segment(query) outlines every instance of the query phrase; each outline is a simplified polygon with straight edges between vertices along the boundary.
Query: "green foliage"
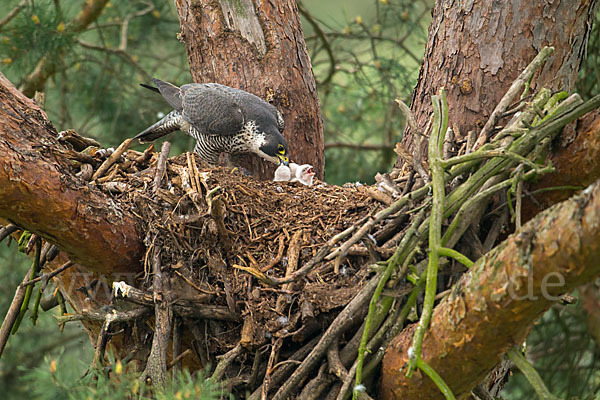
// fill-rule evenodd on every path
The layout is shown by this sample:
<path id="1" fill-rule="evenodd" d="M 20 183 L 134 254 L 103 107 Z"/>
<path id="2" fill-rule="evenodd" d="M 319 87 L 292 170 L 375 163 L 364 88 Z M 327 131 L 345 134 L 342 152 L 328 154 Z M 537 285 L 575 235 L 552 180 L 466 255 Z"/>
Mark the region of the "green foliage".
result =
<path id="1" fill-rule="evenodd" d="M 187 399 L 214 400 L 226 398 L 226 393 L 220 388 L 218 384 L 204 377 L 202 373 L 191 375 L 187 370 L 173 375 L 165 388 L 156 390 L 146 389 L 139 379 L 139 373 L 133 368 L 123 364 L 109 355 L 109 366 L 103 371 L 93 369 L 88 371 L 82 378 L 75 374 L 73 369 L 65 368 L 68 362 L 62 360 L 61 356 L 54 358 L 46 357 L 44 364 L 27 375 L 28 398 L 39 400 L 67 399 L 72 400 L 136 399 L 177 400 Z M 87 367 L 82 362 L 79 367 L 83 371 Z"/>
<path id="2" fill-rule="evenodd" d="M 28 71 L 41 58 L 46 54 L 55 55 L 59 53 L 69 53 L 72 49 L 74 36 L 65 29 L 65 16 L 54 7 L 51 7 L 51 0 L 37 2 L 26 8 L 16 16 L 12 22 L 1 32 L 0 49 L 3 63 L 7 66 L 7 71 L 11 73 Z M 71 7 L 67 11 L 73 11 Z M 7 7 L 5 10 L 11 9 Z"/>
<path id="3" fill-rule="evenodd" d="M 600 7 L 597 7 L 597 11 L 593 19 L 593 23 L 587 46 L 586 56 L 581 65 L 576 84 L 576 91 L 585 99 L 590 98 L 600 93 Z"/>
<path id="4" fill-rule="evenodd" d="M 333 15 L 315 1 L 304 0 L 300 6 L 307 43 L 318 85 L 323 113 L 326 156 L 326 177 L 328 182 L 338 184 L 356 180 L 372 183 L 376 171 L 389 171 L 397 157 L 393 150 L 395 144 L 401 138 L 405 122 L 394 101 L 398 97 L 409 104 L 412 90 L 417 79 L 430 19 L 428 14 L 433 2 L 398 0 L 394 1 L 376 0 L 348 5 L 357 16 L 352 17 Z"/>
<path id="5" fill-rule="evenodd" d="M 55 357 L 62 353 L 70 360 L 91 360 L 93 351 L 90 341 L 80 326 L 73 324 L 67 325 L 61 335 L 52 314 L 57 310 L 47 312 L 41 312 L 36 327 L 27 317 L 22 323 L 17 335 L 11 335 L 4 351 L 0 365 L 0 397 L 4 399 L 16 399 L 29 398 L 29 388 L 25 383 L 24 376 L 43 362 L 44 357 Z M 0 246 L 0 315 L 4 317 L 12 300 L 17 286 L 22 280 L 32 262 L 30 258 L 17 251 L 15 241 L 8 248 L 4 241 Z M 64 367 L 73 376 L 80 376 L 84 368 L 77 362 L 67 362 Z M 49 285 L 45 293 L 52 293 L 53 287 Z"/>
<path id="6" fill-rule="evenodd" d="M 600 394 L 600 347 L 593 339 L 587 329 L 586 314 L 580 304 L 565 306 L 555 305 L 537 323 L 527 339 L 527 358 L 534 366 L 551 393 L 561 398 L 568 399 L 597 399 Z M 514 370 L 515 374 L 508 382 L 502 395 L 508 400 L 512 400 L 536 398 L 535 393 L 529 384 L 518 370 Z"/>

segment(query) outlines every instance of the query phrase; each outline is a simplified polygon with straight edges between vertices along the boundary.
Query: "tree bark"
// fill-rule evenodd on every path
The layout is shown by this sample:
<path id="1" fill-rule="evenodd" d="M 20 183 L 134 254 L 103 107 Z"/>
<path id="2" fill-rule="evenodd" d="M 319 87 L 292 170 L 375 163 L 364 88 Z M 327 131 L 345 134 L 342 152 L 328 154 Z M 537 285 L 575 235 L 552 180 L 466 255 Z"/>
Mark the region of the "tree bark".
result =
<path id="1" fill-rule="evenodd" d="M 136 230 L 134 217 L 98 190 L 76 177 L 67 159 L 74 152 L 57 140 L 57 134 L 45 114 L 34 102 L 23 95 L 0 73 L 0 217 L 10 221 L 53 243 L 71 256 L 72 260 L 95 272 L 109 274 L 117 272 L 139 271 L 141 258 L 144 250 L 141 239 Z"/>
<path id="2" fill-rule="evenodd" d="M 477 262 L 461 279 L 435 309 L 430 327 L 424 339 L 422 357 L 448 384 L 457 398 L 468 393 L 500 360 L 505 351 L 524 340 L 536 319 L 565 293 L 590 280 L 600 273 L 600 191 L 600 180 L 579 195 L 543 212 Z M 414 324 L 395 338 L 387 349 L 383 364 L 380 399 L 432 399 L 443 398 L 442 394 L 429 378 L 417 371 L 410 380 L 405 376 L 406 372 L 402 367 L 408 362 L 408 349 L 412 343 Z"/>
<path id="3" fill-rule="evenodd" d="M 433 10 L 433 20 L 430 26 L 424 60 L 413 96 L 411 107 L 416 119 L 419 130 L 424 131 L 431 114 L 431 95 L 436 94 L 440 87 L 446 87 L 449 109 L 449 127 L 454 128 L 457 141 L 464 139 L 470 130 L 479 131 L 511 84 L 529 62 L 545 46 L 553 46 L 556 50 L 534 78 L 531 87 L 532 91 L 544 87 L 554 90 L 572 91 L 585 50 L 598 0 L 556 1 L 552 2 L 516 0 L 507 3 L 490 0 L 477 0 L 470 2 L 448 1 L 437 1 Z M 413 132 L 406 131 L 401 144 L 413 152 Z M 425 143 L 420 153 L 426 158 Z M 403 165 L 400 158 L 396 166 Z"/>
<path id="4" fill-rule="evenodd" d="M 250 0 L 234 1 L 229 0 L 211 1 L 176 0 L 181 26 L 181 38 L 186 45 L 192 76 L 196 82 L 216 82 L 246 90 L 274 104 L 283 114 L 286 126 L 284 132 L 290 148 L 291 158 L 301 164 L 308 163 L 313 165 L 318 178 L 324 179 L 324 144 L 321 114 L 317 91 L 295 1 L 291 0 L 254 2 Z M 272 180 L 274 166 L 268 166 L 256 156 L 251 156 L 242 165 L 258 176 Z"/>

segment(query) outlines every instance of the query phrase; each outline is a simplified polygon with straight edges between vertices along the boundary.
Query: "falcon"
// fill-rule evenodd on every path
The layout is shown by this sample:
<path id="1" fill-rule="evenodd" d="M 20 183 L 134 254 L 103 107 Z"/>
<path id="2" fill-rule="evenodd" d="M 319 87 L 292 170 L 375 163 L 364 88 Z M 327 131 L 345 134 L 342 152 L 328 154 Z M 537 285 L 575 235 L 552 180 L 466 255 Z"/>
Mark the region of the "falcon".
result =
<path id="1" fill-rule="evenodd" d="M 134 137 L 142 143 L 150 142 L 177 130 L 181 130 L 196 140 L 194 150 L 202 159 L 211 164 L 218 165 L 220 153 L 235 154 L 254 153 L 273 163 L 289 165 L 287 142 L 281 133 L 284 127 L 284 121 L 280 112 L 272 105 L 260 98 L 248 92 L 215 83 L 197 84 L 199 83 L 186 84 L 180 87 L 157 79 L 152 79 L 156 87 L 142 84 L 143 87 L 159 92 L 174 109 L 164 117 Z"/>

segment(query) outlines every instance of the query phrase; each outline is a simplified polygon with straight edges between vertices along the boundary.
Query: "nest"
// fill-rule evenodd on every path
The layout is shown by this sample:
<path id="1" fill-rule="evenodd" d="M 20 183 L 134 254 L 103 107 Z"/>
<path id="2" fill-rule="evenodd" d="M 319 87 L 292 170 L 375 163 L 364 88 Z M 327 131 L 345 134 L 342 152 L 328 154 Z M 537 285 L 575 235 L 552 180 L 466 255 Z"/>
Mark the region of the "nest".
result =
<path id="1" fill-rule="evenodd" d="M 197 308 L 206 305 L 221 306 L 233 315 L 239 315 L 244 323 L 226 327 L 227 335 L 209 338 L 209 348 L 216 354 L 222 354 L 241 342 L 245 348 L 254 348 L 272 337 L 288 336 L 297 342 L 299 337 L 306 336 L 306 321 L 345 305 L 364 284 L 363 257 L 349 258 L 336 272 L 332 261 L 321 265 L 300 280 L 284 285 L 269 285 L 274 281 L 290 275 L 316 255 L 319 248 L 331 238 L 365 217 L 374 206 L 365 191 L 318 184 L 310 187 L 295 184 L 258 181 L 235 170 L 207 166 L 195 155 L 185 154 L 168 161 L 165 185 L 152 196 L 153 168 L 149 174 L 127 175 L 123 180 L 131 189 L 119 195 L 121 203 L 127 204 L 132 212 L 139 215 L 148 248 L 159 247 L 161 251 L 161 264 L 171 277 L 171 289 L 175 299 L 196 302 Z"/>
<path id="2" fill-rule="evenodd" d="M 143 261 L 144 273 L 136 283 L 118 283 L 117 296 L 147 306 L 152 306 L 153 280 L 152 265 L 158 258 L 167 302 L 184 321 L 183 343 L 197 354 L 184 358 L 184 364 L 193 369 L 210 368 L 224 354 L 236 354 L 219 377 L 228 378 L 243 376 L 237 383 L 230 383 L 230 389 L 255 389 L 258 385 L 250 377 L 266 370 L 273 341 L 278 340 L 281 358 L 285 359 L 323 333 L 339 313 L 357 294 L 374 272 L 365 266 L 393 254 L 393 248 L 377 248 L 372 238 L 354 246 L 342 257 L 326 261 L 325 257 L 352 228 L 367 220 L 380 205 L 373 197 L 372 188 L 356 184 L 339 187 L 317 182 L 311 187 L 296 183 L 260 181 L 236 169 L 208 166 L 197 155 L 188 153 L 168 160 L 161 172 L 158 154 L 151 147 L 143 153 L 133 151 L 123 152 L 129 143 L 124 143 L 121 155 L 112 156 L 114 164 L 98 175 L 103 166 L 96 168 L 95 182 L 99 189 L 114 197 L 120 205 L 139 218 L 139 232 L 144 232 L 147 251 Z M 91 154 L 99 164 L 108 154 L 92 150 Z M 129 347 L 139 348 L 142 338 L 136 338 Z M 153 318 L 146 312 L 144 319 Z"/>

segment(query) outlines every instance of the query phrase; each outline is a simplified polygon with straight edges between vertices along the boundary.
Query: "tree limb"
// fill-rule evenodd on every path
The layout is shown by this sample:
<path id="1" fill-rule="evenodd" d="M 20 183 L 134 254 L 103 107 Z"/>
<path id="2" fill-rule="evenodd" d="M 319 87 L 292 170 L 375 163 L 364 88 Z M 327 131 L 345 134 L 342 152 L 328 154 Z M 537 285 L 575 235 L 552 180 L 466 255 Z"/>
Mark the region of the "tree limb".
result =
<path id="1" fill-rule="evenodd" d="M 144 252 L 142 242 L 135 228 L 135 218 L 101 192 L 76 177 L 64 155 L 70 150 L 57 140 L 56 133 L 43 113 L 35 103 L 18 92 L 4 76 L 0 73 L 0 102 L 3 106 L 0 110 L 0 216 L 46 239 L 71 256 L 73 260 L 90 269 L 105 273 L 134 271 L 140 268 L 139 261 Z"/>
<path id="2" fill-rule="evenodd" d="M 535 320 L 563 294 L 593 278 L 600 272 L 600 265 L 597 261 L 600 254 L 600 180 L 578 195 L 540 214 L 481 259 L 462 278 L 449 295 L 435 308 L 430 327 L 423 343 L 423 359 L 446 381 L 457 396 L 468 393 L 476 383 L 483 379 L 510 347 L 523 341 Z M 393 340 L 384 358 L 381 399 L 410 398 L 428 399 L 441 397 L 438 389 L 428 378 L 417 374 L 408 380 L 402 367 L 408 362 L 408 351 L 414 330 L 414 324 Z"/>

